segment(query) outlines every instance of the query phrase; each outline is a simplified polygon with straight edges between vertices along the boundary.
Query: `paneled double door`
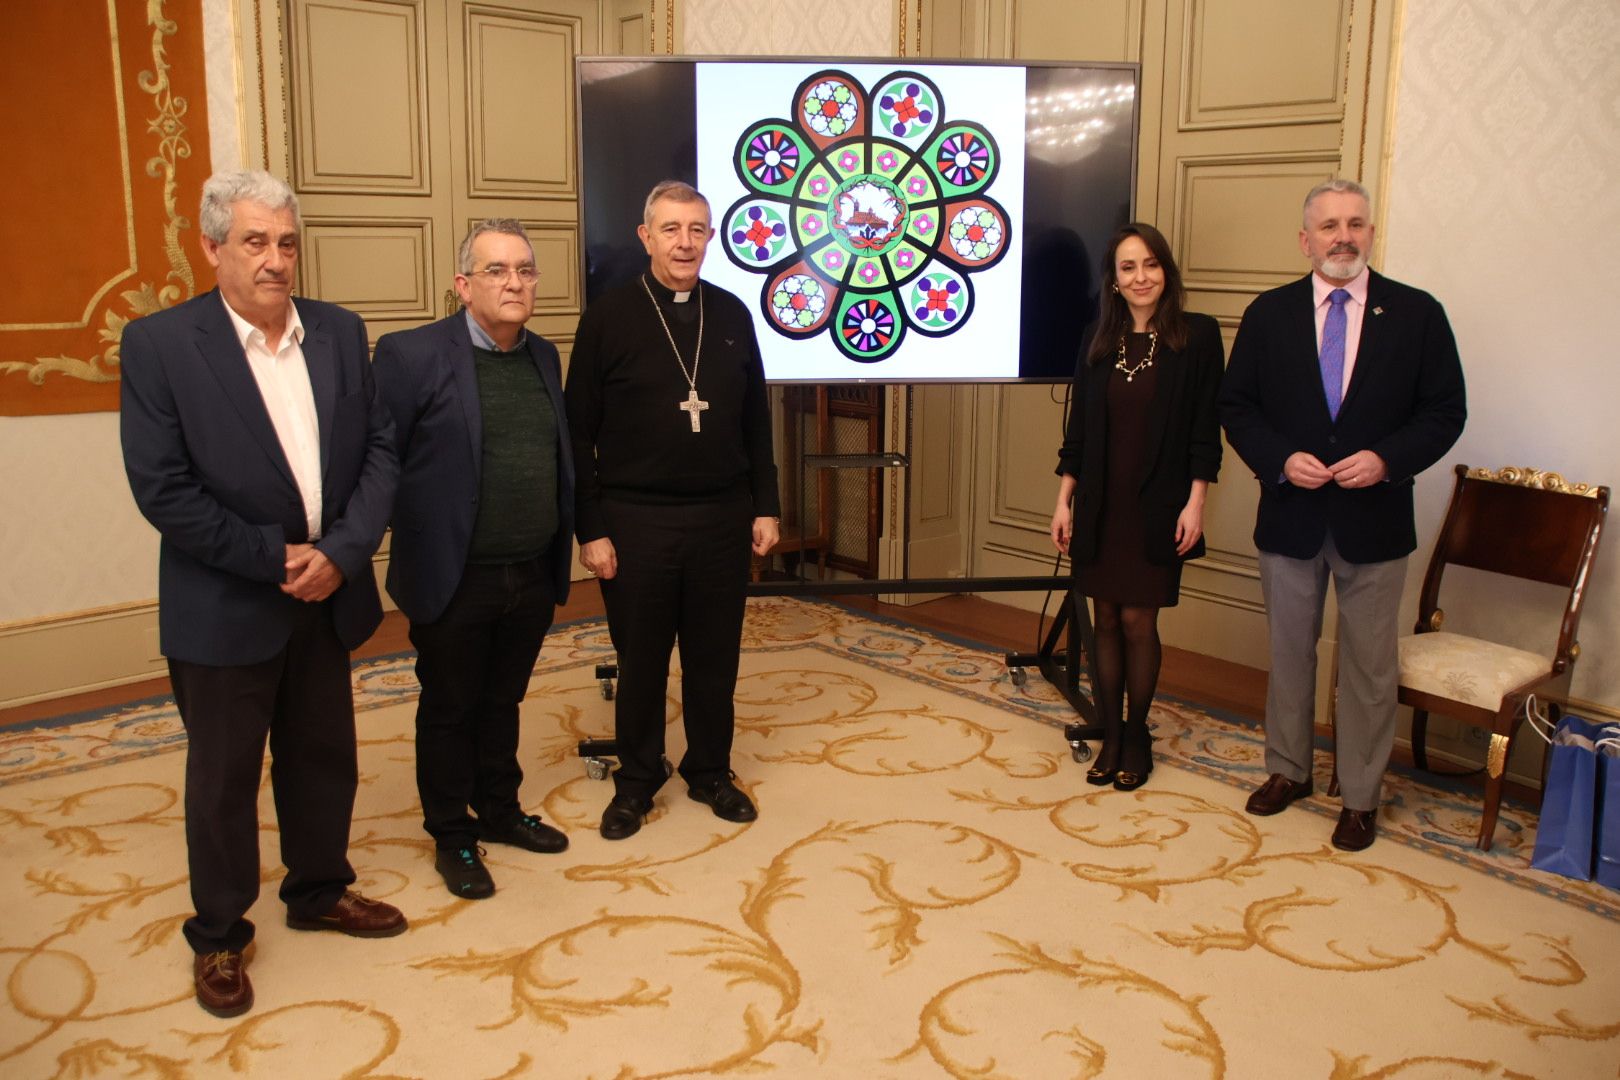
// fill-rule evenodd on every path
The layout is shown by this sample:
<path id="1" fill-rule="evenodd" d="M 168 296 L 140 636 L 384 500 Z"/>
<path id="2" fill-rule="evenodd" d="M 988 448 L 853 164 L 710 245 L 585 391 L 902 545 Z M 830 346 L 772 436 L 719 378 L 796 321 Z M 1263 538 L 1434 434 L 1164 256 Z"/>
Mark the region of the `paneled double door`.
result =
<path id="1" fill-rule="evenodd" d="M 301 287 L 307 294 L 348 306 L 366 318 L 371 336 L 437 319 L 456 308 L 453 281 L 457 245 L 471 223 L 490 216 L 522 219 L 531 234 L 541 275 L 531 327 L 567 347 L 582 306 L 573 58 L 603 51 L 603 22 L 611 22 L 614 4 L 598 0 L 286 0 L 286 62 L 292 179 L 304 207 L 305 239 Z"/>

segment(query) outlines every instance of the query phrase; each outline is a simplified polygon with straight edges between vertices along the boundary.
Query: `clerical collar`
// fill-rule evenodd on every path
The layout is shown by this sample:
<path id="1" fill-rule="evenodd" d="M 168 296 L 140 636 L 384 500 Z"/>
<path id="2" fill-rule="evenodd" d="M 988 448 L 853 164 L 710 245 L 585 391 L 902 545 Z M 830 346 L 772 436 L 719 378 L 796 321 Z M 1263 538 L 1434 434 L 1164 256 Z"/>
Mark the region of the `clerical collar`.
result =
<path id="1" fill-rule="evenodd" d="M 655 297 L 662 303 L 684 304 L 690 302 L 693 298 L 696 290 L 675 291 L 666 286 L 661 282 L 649 271 L 643 275 Z"/>
<path id="2" fill-rule="evenodd" d="M 502 349 L 475 319 L 470 309 L 464 311 L 469 334 L 474 345 L 487 351 L 501 353 L 522 351 L 526 346 L 526 328 L 521 328 L 513 348 L 509 350 Z"/>

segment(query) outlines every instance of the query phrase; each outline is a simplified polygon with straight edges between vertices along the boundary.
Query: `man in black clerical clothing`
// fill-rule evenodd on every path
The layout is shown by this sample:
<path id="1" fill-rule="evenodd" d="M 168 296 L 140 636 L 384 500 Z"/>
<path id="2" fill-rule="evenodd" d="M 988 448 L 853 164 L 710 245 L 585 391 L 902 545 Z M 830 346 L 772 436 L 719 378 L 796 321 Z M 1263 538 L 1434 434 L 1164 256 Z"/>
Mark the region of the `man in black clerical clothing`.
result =
<path id="1" fill-rule="evenodd" d="M 711 233 L 710 207 L 704 196 L 685 183 L 664 180 L 649 193 L 638 233 L 650 258 L 649 270 L 591 303 L 579 325 L 567 380 L 568 419 L 579 469 L 577 528 L 582 562 L 600 581 L 619 669 L 614 733 L 621 767 L 614 774 L 615 794 L 603 815 L 599 831 L 607 840 L 623 839 L 638 831 L 662 782 L 666 688 L 671 651 L 680 642 L 682 709 L 688 748 L 678 768 L 691 796 L 726 821 L 751 822 L 758 812 L 730 771 L 736 679 L 751 549 L 762 556 L 779 540 L 777 480 L 763 367 L 749 310 L 736 296 L 698 279 Z"/>
<path id="2" fill-rule="evenodd" d="M 291 296 L 300 226 L 296 196 L 283 181 L 264 172 L 217 173 L 204 184 L 199 220 L 203 254 L 216 271 L 218 289 L 129 323 L 122 333 L 121 435 L 125 467 L 136 504 L 161 536 L 158 591 L 161 644 L 187 740 L 184 806 L 193 914 L 184 924 L 198 1004 L 218 1017 L 238 1016 L 254 1003 L 244 953 L 256 930 L 246 916 L 260 890 L 258 801 L 266 743 L 273 753 L 270 775 L 286 875 L 279 888 L 288 927 L 378 938 L 406 930 L 401 912 L 351 890 L 357 876 L 346 856 L 358 775 L 349 652 L 371 636 L 383 616 L 370 562 L 386 527 L 398 470 L 388 413 L 377 396 L 361 318 L 334 305 Z"/>
<path id="3" fill-rule="evenodd" d="M 436 844 L 436 867 L 455 897 L 486 898 L 495 890 L 481 856 L 480 839 L 551 854 L 567 849 L 567 836 L 520 807 L 519 709 L 556 605 L 566 600 L 570 581 L 574 503 L 572 451 L 566 428 L 558 352 L 550 342 L 524 328 L 532 314 L 538 277 L 532 246 L 520 221 L 492 218 L 475 224 L 460 246 L 455 286 L 466 309 L 427 326 L 382 336 L 374 356 L 377 380 L 394 420 L 401 467 L 386 588 L 409 619 L 421 691 L 416 718 L 417 777 L 425 828 Z"/>

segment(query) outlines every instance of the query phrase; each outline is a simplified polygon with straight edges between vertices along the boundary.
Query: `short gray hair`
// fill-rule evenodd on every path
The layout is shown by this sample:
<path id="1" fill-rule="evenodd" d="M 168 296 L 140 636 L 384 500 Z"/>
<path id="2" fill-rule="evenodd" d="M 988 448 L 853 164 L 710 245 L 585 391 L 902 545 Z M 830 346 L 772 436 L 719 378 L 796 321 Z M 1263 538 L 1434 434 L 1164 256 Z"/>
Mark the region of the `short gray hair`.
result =
<path id="1" fill-rule="evenodd" d="M 667 199 L 682 204 L 701 202 L 712 218 L 712 209 L 707 198 L 693 186 L 683 181 L 671 179 L 666 179 L 655 185 L 647 197 L 644 206 L 644 224 L 650 228 L 653 222 L 653 208 L 655 203 L 662 199 Z"/>
<path id="2" fill-rule="evenodd" d="M 1308 217 L 1310 207 L 1317 198 L 1328 193 L 1341 193 L 1359 196 L 1367 203 L 1370 212 L 1373 203 L 1367 189 L 1355 181 L 1343 178 L 1332 178 L 1314 186 L 1305 197 L 1302 207 L 1302 220 Z"/>
<path id="3" fill-rule="evenodd" d="M 235 203 L 245 201 L 262 205 L 275 212 L 291 207 L 296 228 L 301 229 L 302 224 L 296 195 L 284 180 L 262 170 L 216 172 L 204 183 L 199 216 L 199 227 L 202 235 L 217 243 L 224 243 L 228 238 L 232 222 L 232 208 Z"/>
<path id="4" fill-rule="evenodd" d="M 474 268 L 472 251 L 475 240 L 482 235 L 492 233 L 520 237 L 529 247 L 532 261 L 534 256 L 532 243 L 523 225 L 519 220 L 511 218 L 488 218 L 475 223 L 469 230 L 459 247 L 457 258 L 457 273 L 468 276 Z"/>

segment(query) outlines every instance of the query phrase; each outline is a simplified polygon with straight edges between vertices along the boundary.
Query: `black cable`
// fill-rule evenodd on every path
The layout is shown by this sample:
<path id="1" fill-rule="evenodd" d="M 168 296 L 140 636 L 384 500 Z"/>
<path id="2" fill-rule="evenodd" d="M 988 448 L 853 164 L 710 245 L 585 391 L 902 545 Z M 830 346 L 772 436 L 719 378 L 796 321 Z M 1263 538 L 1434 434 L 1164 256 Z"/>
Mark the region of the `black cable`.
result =
<path id="1" fill-rule="evenodd" d="M 1070 409 L 1072 405 L 1072 390 L 1073 386 L 1072 381 L 1063 384 L 1064 389 L 1061 403 L 1059 441 L 1060 447 L 1067 431 Z M 1056 589 L 1050 589 L 1044 595 L 1042 608 L 1037 621 L 1037 629 L 1033 651 L 1038 654 L 1044 641 L 1044 624 L 1048 607 Z M 1052 575 L 1055 581 L 1060 575 L 1063 557 L 1063 553 L 1059 550 L 1055 555 Z M 1055 402 L 1056 398 L 1052 397 L 1049 389 L 1049 398 Z"/>

